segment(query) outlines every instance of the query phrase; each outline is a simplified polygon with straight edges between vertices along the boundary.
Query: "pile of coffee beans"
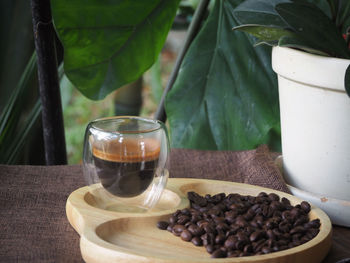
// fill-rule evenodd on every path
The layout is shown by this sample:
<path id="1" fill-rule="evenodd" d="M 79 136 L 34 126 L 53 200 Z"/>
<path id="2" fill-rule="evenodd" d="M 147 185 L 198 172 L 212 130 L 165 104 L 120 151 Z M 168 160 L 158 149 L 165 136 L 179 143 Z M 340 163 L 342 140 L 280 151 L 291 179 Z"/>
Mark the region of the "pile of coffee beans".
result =
<path id="1" fill-rule="evenodd" d="M 266 254 L 291 248 L 302 244 L 312 239 L 319 233 L 320 223 L 320 219 L 309 220 L 310 204 L 304 201 L 297 205 L 293 206 L 287 198 L 280 198 L 277 194 L 261 192 L 258 196 L 246 196 L 235 193 L 227 195 L 224 193 L 202 196 L 194 192 L 188 192 L 188 198 L 191 204 L 190 208 L 179 210 L 172 214 L 168 222 L 164 221 L 157 222 L 157 227 L 163 230 L 167 230 L 187 242 L 191 242 L 196 246 L 204 246 L 212 258 L 237 257 Z"/>

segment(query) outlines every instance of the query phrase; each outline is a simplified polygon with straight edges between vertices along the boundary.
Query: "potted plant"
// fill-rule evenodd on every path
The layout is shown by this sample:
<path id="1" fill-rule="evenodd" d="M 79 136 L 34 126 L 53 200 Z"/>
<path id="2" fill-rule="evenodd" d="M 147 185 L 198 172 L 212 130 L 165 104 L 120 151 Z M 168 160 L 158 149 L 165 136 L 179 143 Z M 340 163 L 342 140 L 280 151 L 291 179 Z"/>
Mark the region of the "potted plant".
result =
<path id="1" fill-rule="evenodd" d="M 303 1 L 291 1 L 279 0 L 266 2 L 247 0 L 235 9 L 234 14 L 239 18 L 241 25 L 234 28 L 251 34 L 258 38 L 258 44 L 264 43 L 273 46 L 272 57 L 272 66 L 278 77 L 282 139 L 283 170 L 285 178 L 293 193 L 307 199 L 325 209 L 329 214 L 335 223 L 350 226 L 350 140 L 349 136 L 350 126 L 349 114 L 350 110 L 350 52 L 349 48 L 350 36 L 349 24 L 350 14 L 350 1 L 328 1 L 330 14 L 326 13 L 314 4 Z"/>

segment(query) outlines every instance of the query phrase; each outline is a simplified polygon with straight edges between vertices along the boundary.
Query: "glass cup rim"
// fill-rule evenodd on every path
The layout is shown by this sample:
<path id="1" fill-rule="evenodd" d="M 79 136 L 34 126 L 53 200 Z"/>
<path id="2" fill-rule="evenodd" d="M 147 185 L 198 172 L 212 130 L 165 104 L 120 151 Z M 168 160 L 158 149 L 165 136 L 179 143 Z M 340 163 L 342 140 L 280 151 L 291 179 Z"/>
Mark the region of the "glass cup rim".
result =
<path id="1" fill-rule="evenodd" d="M 99 118 L 92 121 L 89 124 L 92 128 L 102 132 L 114 133 L 123 134 L 148 133 L 156 131 L 163 128 L 163 124 L 161 121 L 150 118 L 137 116 L 129 116 L 125 115 L 127 116 L 116 116 Z M 114 122 L 123 119 L 132 119 L 144 122 L 155 124 L 157 124 L 158 125 L 154 128 L 141 130 L 133 131 L 107 131 L 95 125 L 96 124 L 102 122 L 109 122 L 113 123 Z"/>

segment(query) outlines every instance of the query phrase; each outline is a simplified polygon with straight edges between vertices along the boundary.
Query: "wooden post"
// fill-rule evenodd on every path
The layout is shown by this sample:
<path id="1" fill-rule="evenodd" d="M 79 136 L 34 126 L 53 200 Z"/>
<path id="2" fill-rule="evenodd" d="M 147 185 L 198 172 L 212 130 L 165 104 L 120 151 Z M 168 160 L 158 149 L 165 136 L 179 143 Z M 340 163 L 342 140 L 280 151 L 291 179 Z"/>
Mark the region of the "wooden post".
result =
<path id="1" fill-rule="evenodd" d="M 42 117 L 45 151 L 46 165 L 53 165 L 66 164 L 67 162 L 66 147 L 65 141 L 63 118 L 60 91 L 59 88 L 56 51 L 55 42 L 55 32 L 53 27 L 50 3 L 50 0 L 31 0 L 33 27 L 36 51 L 37 55 L 38 73 L 40 97 L 42 105 Z"/>

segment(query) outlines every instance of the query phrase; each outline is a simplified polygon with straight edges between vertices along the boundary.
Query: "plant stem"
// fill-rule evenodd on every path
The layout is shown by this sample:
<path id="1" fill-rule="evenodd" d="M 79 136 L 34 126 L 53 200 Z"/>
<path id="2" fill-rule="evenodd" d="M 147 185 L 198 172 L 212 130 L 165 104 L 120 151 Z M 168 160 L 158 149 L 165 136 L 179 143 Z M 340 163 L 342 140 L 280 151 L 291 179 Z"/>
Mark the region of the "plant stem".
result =
<path id="1" fill-rule="evenodd" d="M 33 28 L 37 58 L 38 69 L 39 89 L 42 106 L 42 116 L 44 139 L 46 164 L 49 165 L 66 164 L 67 160 L 62 111 L 61 100 L 58 77 L 57 62 L 55 42 L 55 32 L 53 27 L 50 3 L 50 0 L 31 0 Z"/>
<path id="2" fill-rule="evenodd" d="M 157 110 L 155 114 L 155 119 L 165 122 L 166 120 L 166 115 L 164 106 L 165 98 L 167 94 L 171 89 L 177 77 L 178 72 L 182 63 L 184 57 L 192 42 L 199 31 L 202 21 L 204 20 L 208 5 L 211 0 L 201 0 L 194 14 L 193 18 L 189 27 L 186 39 L 184 45 L 181 50 L 176 60 L 175 65 L 163 94 L 159 105 Z"/>

